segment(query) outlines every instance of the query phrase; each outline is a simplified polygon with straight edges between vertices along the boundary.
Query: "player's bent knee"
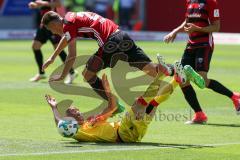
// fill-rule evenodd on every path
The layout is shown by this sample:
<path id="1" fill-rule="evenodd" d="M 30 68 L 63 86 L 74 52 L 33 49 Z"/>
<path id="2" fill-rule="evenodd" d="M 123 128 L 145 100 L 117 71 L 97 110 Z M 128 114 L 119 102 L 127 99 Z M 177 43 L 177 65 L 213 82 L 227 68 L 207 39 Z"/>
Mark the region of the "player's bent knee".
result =
<path id="1" fill-rule="evenodd" d="M 38 50 L 40 49 L 35 46 L 37 45 L 32 44 L 32 50 Z"/>
<path id="2" fill-rule="evenodd" d="M 87 70 L 84 70 L 82 73 L 83 78 L 85 82 L 88 82 L 92 80 L 92 79 L 97 75 Z"/>
<path id="3" fill-rule="evenodd" d="M 86 73 L 85 69 L 82 73 L 82 74 L 84 81 L 87 81 L 88 78 L 86 74 Z"/>
<path id="4" fill-rule="evenodd" d="M 40 50 L 41 49 L 41 45 L 34 43 L 32 45 L 32 49 L 35 50 Z"/>

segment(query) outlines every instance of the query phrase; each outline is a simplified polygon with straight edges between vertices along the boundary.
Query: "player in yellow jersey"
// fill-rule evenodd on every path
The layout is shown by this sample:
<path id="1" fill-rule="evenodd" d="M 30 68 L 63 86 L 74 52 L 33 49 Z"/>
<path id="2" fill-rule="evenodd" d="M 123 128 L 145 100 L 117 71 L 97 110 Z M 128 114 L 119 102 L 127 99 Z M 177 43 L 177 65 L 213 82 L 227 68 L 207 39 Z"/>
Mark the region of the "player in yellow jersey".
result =
<path id="1" fill-rule="evenodd" d="M 80 127 L 77 132 L 72 138 L 76 139 L 77 141 L 86 142 L 137 142 L 141 141 L 147 130 L 149 124 L 154 116 L 156 111 L 159 104 L 163 102 L 171 95 L 175 88 L 178 84 L 174 78 L 170 83 L 162 83 L 163 76 L 158 76 L 150 85 L 144 94 L 136 99 L 135 103 L 131 107 L 120 122 L 108 122 L 107 120 L 117 109 L 117 100 L 113 95 L 106 75 L 102 75 L 104 90 L 108 98 L 108 106 L 102 113 L 98 115 L 94 115 L 86 120 L 85 120 L 80 112 L 77 108 L 73 106 L 69 107 L 66 111 L 66 117 L 73 117 L 78 123 Z M 196 72 L 188 72 L 193 68 L 181 68 L 179 62 L 175 69 L 178 78 L 187 77 L 191 80 L 193 78 L 195 82 L 198 81 L 204 81 L 201 76 L 197 75 L 196 76 Z M 56 100 L 52 97 L 46 94 L 46 99 L 48 103 L 51 107 L 55 118 L 56 126 L 62 118 L 58 110 Z M 189 74 L 186 77 L 186 72 Z"/>

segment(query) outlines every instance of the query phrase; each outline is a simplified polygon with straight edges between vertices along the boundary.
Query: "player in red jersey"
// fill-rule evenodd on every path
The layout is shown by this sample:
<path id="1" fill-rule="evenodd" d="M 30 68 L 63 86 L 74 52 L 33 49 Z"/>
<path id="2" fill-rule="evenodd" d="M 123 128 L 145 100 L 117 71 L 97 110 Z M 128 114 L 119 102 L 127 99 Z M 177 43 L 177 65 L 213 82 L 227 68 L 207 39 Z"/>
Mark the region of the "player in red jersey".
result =
<path id="1" fill-rule="evenodd" d="M 85 70 L 83 71 L 83 75 L 85 79 L 98 94 L 105 99 L 107 98 L 103 90 L 101 79 L 97 77 L 97 73 L 101 70 L 108 67 L 114 67 L 113 59 L 117 57 L 117 60 L 123 56 L 118 57 L 118 53 L 122 53 L 121 55 L 128 56 L 127 60 L 130 65 L 144 71 L 150 75 L 155 77 L 159 73 L 163 72 L 167 75 L 174 74 L 171 68 L 164 64 L 156 64 L 152 63 L 150 59 L 134 42 L 126 33 L 119 30 L 119 26 L 110 20 L 102 17 L 97 14 L 90 12 L 80 12 L 76 13 L 72 12 L 68 12 L 64 18 L 60 17 L 57 13 L 53 12 L 49 12 L 44 15 L 42 21 L 43 25 L 51 31 L 52 33 L 62 35 L 62 38 L 57 48 L 54 52 L 52 56 L 47 60 L 43 66 L 43 69 L 47 68 L 54 60 L 57 55 L 68 45 L 69 52 L 65 66 L 63 70 L 62 74 L 52 78 L 50 81 L 58 81 L 64 78 L 69 70 L 72 66 L 76 57 L 76 43 L 77 37 L 85 37 L 94 39 L 98 42 L 99 48 L 97 52 L 88 60 Z"/>
<path id="2" fill-rule="evenodd" d="M 209 70 L 209 66 L 214 48 L 214 43 L 212 33 L 220 31 L 220 12 L 218 6 L 217 0 L 187 0 L 187 9 L 185 21 L 181 25 L 175 29 L 170 33 L 164 37 L 164 41 L 167 43 L 174 41 L 178 33 L 183 31 L 189 34 L 189 39 L 184 53 L 182 59 L 182 64 L 192 66 L 198 73 L 204 77 L 205 81 L 206 87 L 216 92 L 231 98 L 233 102 L 238 114 L 240 111 L 240 94 L 232 92 L 216 80 L 208 79 L 207 74 Z M 195 116 L 190 123 L 202 123 L 207 121 L 207 116 L 202 110 L 199 103 L 194 90 L 190 83 L 183 84 L 181 87 L 186 100 L 195 112 Z"/>
<path id="3" fill-rule="evenodd" d="M 38 23 L 38 27 L 33 41 L 32 47 L 37 65 L 38 65 L 38 69 L 39 73 L 34 76 L 34 77 L 30 79 L 30 81 L 35 82 L 40 81 L 38 80 L 44 79 L 46 78 L 45 73 L 41 68 L 42 68 L 43 62 L 43 57 L 41 49 L 42 45 L 46 43 L 48 39 L 49 40 L 50 40 L 54 47 L 55 48 L 59 42 L 61 38 L 60 36 L 56 35 L 54 35 L 43 26 L 40 25 L 40 22 L 36 22 Z M 30 9 L 38 9 L 37 15 L 38 13 L 38 18 L 36 19 L 41 19 L 36 21 L 41 21 L 42 16 L 49 11 L 54 10 L 55 10 L 62 7 L 61 1 L 59 0 L 36 0 L 32 2 L 31 2 L 28 4 Z M 76 75 L 76 74 L 72 68 L 70 71 L 70 74 L 68 78 L 65 82 L 69 84 L 70 83 L 73 81 Z M 63 50 L 59 55 L 59 56 L 63 62 L 65 61 L 67 56 L 65 52 Z"/>

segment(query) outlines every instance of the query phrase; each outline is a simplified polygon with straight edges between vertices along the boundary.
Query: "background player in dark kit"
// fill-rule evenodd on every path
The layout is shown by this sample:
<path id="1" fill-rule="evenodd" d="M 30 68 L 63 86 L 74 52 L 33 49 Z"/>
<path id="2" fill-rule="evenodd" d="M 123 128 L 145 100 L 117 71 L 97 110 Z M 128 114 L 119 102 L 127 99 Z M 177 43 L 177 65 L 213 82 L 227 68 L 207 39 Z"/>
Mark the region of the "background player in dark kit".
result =
<path id="1" fill-rule="evenodd" d="M 218 93 L 226 96 L 232 99 L 233 102 L 238 113 L 240 110 L 240 93 L 234 93 L 217 81 L 212 79 L 208 79 L 207 74 L 208 73 L 211 59 L 214 48 L 214 43 L 212 33 L 220 31 L 220 13 L 217 2 L 216 0 L 187 0 L 187 5 L 186 19 L 179 27 L 175 29 L 163 39 L 166 43 L 173 42 L 179 32 L 183 31 L 189 34 L 189 39 L 184 53 L 182 59 L 182 65 L 190 65 L 205 79 L 206 87 Z M 201 108 L 197 98 L 194 90 L 190 83 L 183 84 L 181 87 L 186 100 L 195 112 L 195 116 L 190 123 L 203 123 L 207 121 L 207 117 Z"/>
<path id="2" fill-rule="evenodd" d="M 38 9 L 37 12 L 38 15 L 37 16 L 36 20 L 38 24 L 37 25 L 37 29 L 33 42 L 32 47 L 37 65 L 38 67 L 38 74 L 36 74 L 32 79 L 31 77 L 30 81 L 35 82 L 40 81 L 38 80 L 45 79 L 46 77 L 45 72 L 41 70 L 41 68 L 43 64 L 43 57 L 41 49 L 42 45 L 46 43 L 49 39 L 50 40 L 54 47 L 55 49 L 57 45 L 61 38 L 60 36 L 56 35 L 54 35 L 43 26 L 40 25 L 41 19 L 43 15 L 47 12 L 52 10 L 55 11 L 56 11 L 58 7 L 63 7 L 60 0 L 37 0 L 33 2 L 31 2 L 28 4 L 30 9 Z M 65 82 L 69 84 L 72 83 L 73 80 L 77 74 L 75 74 L 73 69 L 70 70 L 70 74 L 68 77 Z M 62 61 L 65 62 L 66 58 L 66 54 L 63 50 L 59 55 Z"/>

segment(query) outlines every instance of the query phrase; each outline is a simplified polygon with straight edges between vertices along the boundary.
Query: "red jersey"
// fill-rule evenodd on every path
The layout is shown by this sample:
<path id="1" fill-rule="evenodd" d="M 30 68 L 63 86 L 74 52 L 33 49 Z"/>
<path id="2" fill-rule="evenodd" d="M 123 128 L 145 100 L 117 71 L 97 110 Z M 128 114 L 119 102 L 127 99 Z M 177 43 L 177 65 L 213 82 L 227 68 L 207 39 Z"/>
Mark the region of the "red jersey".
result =
<path id="1" fill-rule="evenodd" d="M 206 27 L 213 23 L 214 21 L 219 20 L 220 20 L 220 15 L 218 5 L 216 0 L 187 0 L 187 4 L 186 21 L 188 23 L 192 23 L 198 26 L 202 27 Z M 194 48 L 198 47 L 209 46 L 213 47 L 214 46 L 212 33 L 194 32 L 190 34 L 189 33 L 188 47 L 190 48 L 194 47 Z"/>
<path id="2" fill-rule="evenodd" d="M 68 42 L 69 42 L 73 39 L 79 37 L 90 38 L 95 39 L 98 43 L 99 47 L 103 47 L 104 44 L 107 40 L 110 35 L 116 31 L 116 30 L 120 27 L 110 20 L 102 17 L 100 15 L 90 12 L 78 12 L 76 13 L 72 12 L 68 12 L 64 18 L 64 22 L 63 29 Z"/>

